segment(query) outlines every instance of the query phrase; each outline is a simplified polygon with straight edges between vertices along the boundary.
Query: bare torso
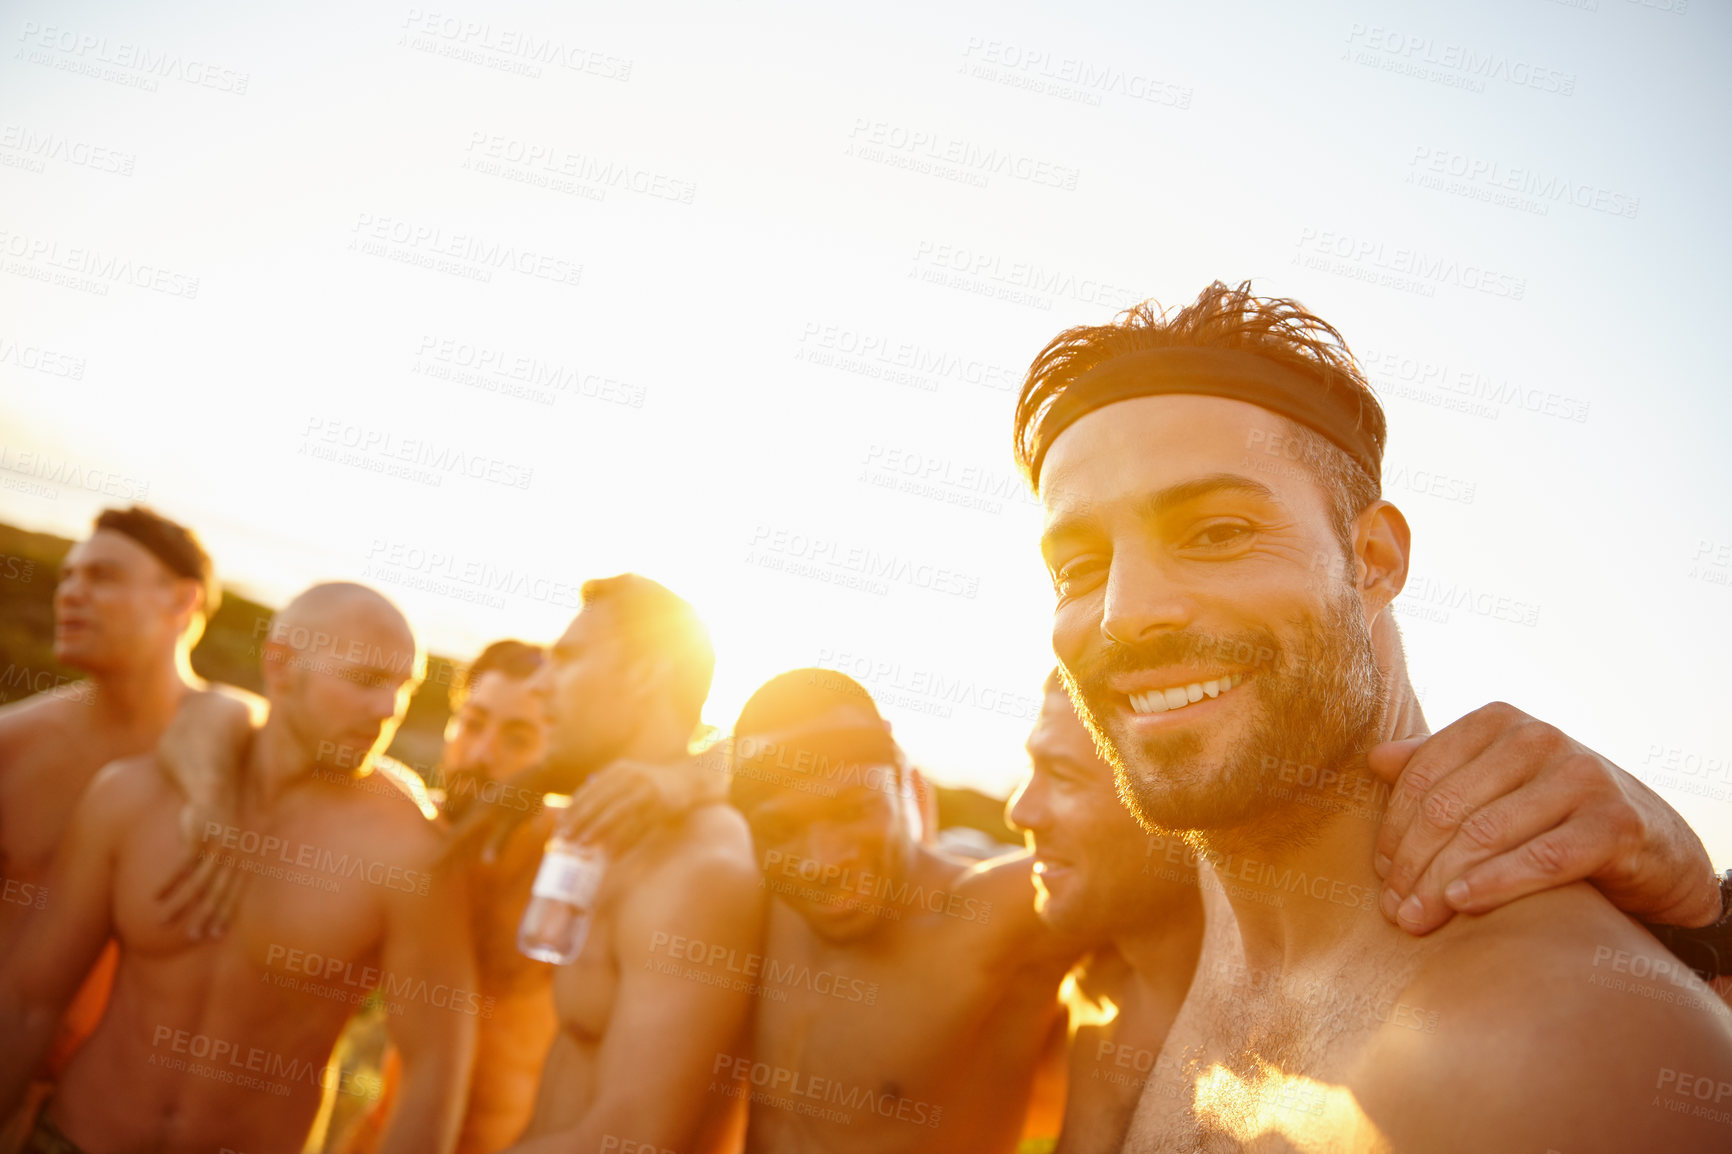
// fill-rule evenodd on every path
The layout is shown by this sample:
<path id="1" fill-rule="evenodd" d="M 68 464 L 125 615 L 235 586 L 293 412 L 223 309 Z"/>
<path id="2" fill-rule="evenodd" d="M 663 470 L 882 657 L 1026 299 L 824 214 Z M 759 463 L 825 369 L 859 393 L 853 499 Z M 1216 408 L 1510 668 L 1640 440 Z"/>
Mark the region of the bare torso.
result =
<path id="1" fill-rule="evenodd" d="M 482 1012 L 478 1027 L 476 1056 L 458 1151 L 463 1154 L 502 1149 L 522 1133 L 533 1112 L 539 1074 L 558 1029 L 552 994 L 553 967 L 524 956 L 517 947 L 517 934 L 544 842 L 553 829 L 552 815 L 546 811 L 517 828 L 494 865 L 478 865 L 473 873 L 470 897 Z"/>
<path id="2" fill-rule="evenodd" d="M 786 903 L 773 901 L 755 1022 L 748 1149 L 752 1154 L 986 1152 L 1014 1149 L 1021 1129 L 1035 1065 L 1058 1009 L 1057 990 L 1070 961 L 1045 944 L 1047 933 L 1032 913 L 1033 890 L 1026 857 L 982 870 L 928 854 L 928 866 L 913 877 L 908 900 L 883 904 L 884 927 L 862 941 L 827 943 Z"/>
<path id="3" fill-rule="evenodd" d="M 103 801 L 128 815 L 112 852 L 111 912 L 122 955 L 112 997 L 97 1031 L 71 1061 L 50 1107 L 51 1115 L 72 1140 L 89 1149 L 147 1149 L 175 1154 L 231 1148 L 254 1154 L 297 1154 L 333 1070 L 328 1066 L 332 1045 L 356 1004 L 378 983 L 386 888 L 412 893 L 420 879 L 400 863 L 418 859 L 419 815 L 405 802 L 318 783 L 303 784 L 281 798 L 267 817 L 242 816 L 225 848 L 249 874 L 249 891 L 224 937 L 197 941 L 161 924 L 154 895 L 180 862 L 179 800 L 148 758 L 134 758 L 101 785 L 113 794 Z M 398 983 L 398 998 L 422 997 L 412 984 Z"/>
<path id="4" fill-rule="evenodd" d="M 649 834 L 622 858 L 609 862 L 585 945 L 575 963 L 552 968 L 552 989 L 557 1028 L 540 1077 L 532 1119 L 524 1139 L 553 1134 L 578 1126 L 589 1114 L 598 1097 L 604 1047 L 616 1022 L 623 964 L 653 973 L 650 960 L 622 961 L 622 955 L 640 953 L 643 943 L 627 942 L 620 933 L 620 925 L 632 904 L 642 902 L 661 882 L 660 873 L 670 860 L 687 849 L 689 841 L 708 836 L 708 821 L 702 816 L 691 816 Z M 729 1098 L 718 1096 L 704 1103 L 695 1141 L 681 1148 L 678 1154 L 725 1154 L 734 1148 L 738 1109 Z M 673 989 L 683 984 L 678 976 L 661 978 Z M 743 823 L 729 810 L 730 820 L 743 830 Z"/>
<path id="5" fill-rule="evenodd" d="M 1630 1149 L 1644 1146 L 1639 1135 L 1663 1116 L 1651 1112 L 1655 1075 L 1669 1051 L 1663 1043 L 1652 1063 L 1639 1056 L 1642 1037 L 1672 1037 L 1668 1028 L 1625 1033 L 1633 1042 L 1625 1053 L 1613 1042 L 1631 1023 L 1613 1017 L 1633 1007 L 1602 999 L 1595 982 L 1598 956 L 1657 946 L 1586 886 L 1542 893 L 1480 918 L 1462 917 L 1424 939 L 1408 938 L 1373 914 L 1341 910 L 1337 947 L 1311 965 L 1278 969 L 1249 966 L 1230 913 L 1217 891 L 1208 899 L 1210 924 L 1194 983 L 1144 1092 L 1124 1148 L 1127 1152 L 1310 1151 L 1350 1154 L 1403 1150 Z M 1674 1036 L 1717 1034 L 1732 1043 L 1732 1032 L 1702 1019 Z M 1513 1069 L 1486 1077 L 1486 1066 L 1514 1053 Z M 1585 1130 L 1570 1129 L 1594 1111 L 1603 1116 Z"/>
<path id="6" fill-rule="evenodd" d="M 105 722 L 93 703 L 88 684 L 81 681 L 0 709 L 0 879 L 0 950 L 14 938 L 31 911 L 47 905 L 46 883 L 56 846 L 79 797 L 100 768 L 113 760 L 150 750 L 161 732 L 127 729 Z"/>
<path id="7" fill-rule="evenodd" d="M 1146 1081 L 1150 1078 L 1187 993 L 1195 966 L 1196 942 L 1193 935 L 1188 959 L 1183 949 L 1174 949 L 1174 961 L 1156 972 L 1140 974 L 1111 946 L 1099 949 L 1074 970 L 1066 986 L 1070 1023 L 1070 1043 L 1063 1129 L 1058 1146 L 1059 1154 L 1116 1154 L 1121 1149 Z"/>

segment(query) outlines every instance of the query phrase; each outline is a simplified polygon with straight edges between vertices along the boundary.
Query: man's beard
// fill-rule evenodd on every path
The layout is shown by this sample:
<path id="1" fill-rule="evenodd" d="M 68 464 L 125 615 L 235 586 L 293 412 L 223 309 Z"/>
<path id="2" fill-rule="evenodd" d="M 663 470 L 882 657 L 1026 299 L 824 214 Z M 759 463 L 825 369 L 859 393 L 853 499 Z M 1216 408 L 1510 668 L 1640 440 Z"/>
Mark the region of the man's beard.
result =
<path id="1" fill-rule="evenodd" d="M 1288 644 L 1270 629 L 1250 629 L 1229 635 L 1171 634 L 1138 644 L 1114 643 L 1064 672 L 1065 681 L 1102 754 L 1114 768 L 1119 796 L 1138 822 L 1152 833 L 1196 832 L 1205 843 L 1221 841 L 1208 834 L 1242 830 L 1259 841 L 1303 842 L 1323 811 L 1284 799 L 1292 790 L 1273 788 L 1285 781 L 1318 780 L 1323 769 L 1344 771 L 1366 751 L 1383 716 L 1386 696 L 1369 629 L 1349 591 L 1326 608 L 1321 620 L 1307 616 L 1293 623 Z M 1250 667 L 1234 666 L 1246 679 L 1233 693 L 1252 693 L 1253 700 L 1236 703 L 1241 711 L 1254 706 L 1241 736 L 1228 747 L 1209 750 L 1195 729 L 1139 738 L 1116 730 L 1123 697 L 1106 686 L 1112 676 L 1163 667 L 1204 664 L 1210 655 L 1255 655 Z M 1300 766 L 1316 767 L 1317 774 L 1297 772 Z"/>

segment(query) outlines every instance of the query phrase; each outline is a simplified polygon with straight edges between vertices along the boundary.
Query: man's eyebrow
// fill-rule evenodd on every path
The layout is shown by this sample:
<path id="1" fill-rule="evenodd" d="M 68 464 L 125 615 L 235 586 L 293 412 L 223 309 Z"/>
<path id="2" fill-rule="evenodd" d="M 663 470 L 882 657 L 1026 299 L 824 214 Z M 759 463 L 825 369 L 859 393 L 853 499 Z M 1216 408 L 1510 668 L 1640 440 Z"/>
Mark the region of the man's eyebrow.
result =
<path id="1" fill-rule="evenodd" d="M 1186 503 L 1208 496 L 1226 493 L 1232 493 L 1276 503 L 1279 499 L 1269 487 L 1254 479 L 1240 474 L 1222 472 L 1211 474 L 1176 484 L 1139 498 L 1135 507 L 1140 518 L 1151 521 Z M 1093 520 L 1086 511 L 1059 514 L 1043 531 L 1041 541 L 1043 552 L 1060 543 L 1091 535 Z"/>
<path id="2" fill-rule="evenodd" d="M 1146 519 L 1159 517 L 1186 503 L 1208 496 L 1220 494 L 1235 494 L 1271 502 L 1279 502 L 1276 494 L 1266 485 L 1252 478 L 1232 473 L 1215 473 L 1160 490 L 1139 500 L 1136 511 Z"/>

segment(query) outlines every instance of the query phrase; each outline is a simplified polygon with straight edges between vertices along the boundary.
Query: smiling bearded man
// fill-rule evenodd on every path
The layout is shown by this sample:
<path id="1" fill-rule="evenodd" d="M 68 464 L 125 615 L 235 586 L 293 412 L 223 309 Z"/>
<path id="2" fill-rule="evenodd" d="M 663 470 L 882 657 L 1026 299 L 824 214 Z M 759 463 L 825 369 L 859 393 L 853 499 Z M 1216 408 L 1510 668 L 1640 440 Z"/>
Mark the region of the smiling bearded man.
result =
<path id="1" fill-rule="evenodd" d="M 1140 306 L 1116 324 L 1065 332 L 1037 357 L 1017 408 L 1017 453 L 1047 512 L 1041 547 L 1057 593 L 1052 642 L 1085 718 L 1114 765 L 1120 790 L 1146 827 L 1180 831 L 1204 856 L 1207 928 L 1197 973 L 1133 1119 L 1125 1150 L 1486 1151 L 1724 1151 L 1726 1122 L 1693 1096 L 1732 1090 L 1732 1030 L 1709 990 L 1687 974 L 1660 999 L 1609 991 L 1602 960 L 1624 956 L 1668 959 L 1662 947 L 1586 884 L 1570 884 L 1414 939 L 1377 916 L 1373 853 L 1383 800 L 1365 760 L 1372 745 L 1427 733 L 1388 607 L 1406 582 L 1410 540 L 1405 518 L 1379 495 L 1384 415 L 1336 330 L 1293 303 L 1215 284 L 1172 318 Z"/>

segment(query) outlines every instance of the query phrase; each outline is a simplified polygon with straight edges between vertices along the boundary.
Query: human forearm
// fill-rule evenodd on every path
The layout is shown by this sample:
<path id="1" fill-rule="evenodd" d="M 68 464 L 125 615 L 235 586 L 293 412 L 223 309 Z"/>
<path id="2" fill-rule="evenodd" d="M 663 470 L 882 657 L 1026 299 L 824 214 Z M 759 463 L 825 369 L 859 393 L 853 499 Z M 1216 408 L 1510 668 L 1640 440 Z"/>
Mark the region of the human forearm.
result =
<path id="1" fill-rule="evenodd" d="M 646 1100 L 640 1095 L 630 1095 L 631 1101 L 598 1100 L 577 1124 L 566 1129 L 529 1139 L 511 1147 L 503 1154 L 599 1154 L 631 1149 L 684 1151 L 689 1149 L 689 1135 L 671 1135 L 663 1112 L 657 1111 L 655 1102 Z"/>
<path id="2" fill-rule="evenodd" d="M 240 769 L 253 729 L 253 715 L 247 704 L 233 695 L 217 690 L 205 690 L 188 695 L 158 743 L 158 763 L 188 802 L 212 811 L 222 810 L 235 795 Z"/>
<path id="3" fill-rule="evenodd" d="M 455 1148 L 461 1124 L 470 1047 L 456 1040 L 451 1048 L 459 1053 L 432 1053 L 403 1057 L 403 1075 L 395 1105 L 381 1139 L 377 1154 L 447 1154 Z"/>
<path id="4" fill-rule="evenodd" d="M 0 1038 L 6 1038 L 5 1046 L 0 1046 L 0 1119 L 8 1118 L 17 1107 L 27 1086 L 48 1051 L 59 1017 L 58 1010 L 24 999 L 7 983 L 0 986 Z"/>

